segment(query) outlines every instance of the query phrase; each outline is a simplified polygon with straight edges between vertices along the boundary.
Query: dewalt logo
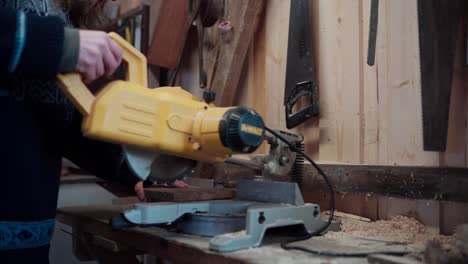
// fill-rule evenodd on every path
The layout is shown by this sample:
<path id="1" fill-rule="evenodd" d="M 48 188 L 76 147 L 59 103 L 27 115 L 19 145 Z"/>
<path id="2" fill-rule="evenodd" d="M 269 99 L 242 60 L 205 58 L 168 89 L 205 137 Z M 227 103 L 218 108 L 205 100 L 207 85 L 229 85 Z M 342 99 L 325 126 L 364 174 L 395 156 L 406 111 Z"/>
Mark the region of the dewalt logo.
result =
<path id="1" fill-rule="evenodd" d="M 250 125 L 245 124 L 241 124 L 241 128 L 240 129 L 241 131 L 246 133 L 255 135 L 260 136 L 262 136 L 263 132 L 263 129 Z"/>

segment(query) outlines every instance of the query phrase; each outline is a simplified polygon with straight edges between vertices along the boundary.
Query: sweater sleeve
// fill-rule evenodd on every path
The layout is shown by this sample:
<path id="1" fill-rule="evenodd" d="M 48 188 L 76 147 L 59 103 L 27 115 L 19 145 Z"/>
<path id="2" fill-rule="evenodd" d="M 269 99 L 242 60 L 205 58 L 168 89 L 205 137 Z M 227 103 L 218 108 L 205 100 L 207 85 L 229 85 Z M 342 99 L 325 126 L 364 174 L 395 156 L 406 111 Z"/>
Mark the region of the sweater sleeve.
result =
<path id="1" fill-rule="evenodd" d="M 60 70 L 60 65 L 63 65 L 62 56 L 63 58 L 65 37 L 64 23 L 59 17 L 49 16 L 44 17 L 31 14 L 25 14 L 23 11 L 0 8 L 0 23 L 2 26 L 2 31 L 0 34 L 0 73 L 5 74 L 13 74 L 28 77 L 50 78 L 55 76 Z"/>
<path id="2" fill-rule="evenodd" d="M 123 155 L 122 146 L 93 140 L 84 137 L 81 132 L 81 125 L 82 117 L 76 112 L 73 124 L 67 130 L 65 135 L 64 156 L 77 165 L 98 177 L 108 180 L 120 182 L 132 188 L 140 179 L 136 177 L 128 166 Z"/>

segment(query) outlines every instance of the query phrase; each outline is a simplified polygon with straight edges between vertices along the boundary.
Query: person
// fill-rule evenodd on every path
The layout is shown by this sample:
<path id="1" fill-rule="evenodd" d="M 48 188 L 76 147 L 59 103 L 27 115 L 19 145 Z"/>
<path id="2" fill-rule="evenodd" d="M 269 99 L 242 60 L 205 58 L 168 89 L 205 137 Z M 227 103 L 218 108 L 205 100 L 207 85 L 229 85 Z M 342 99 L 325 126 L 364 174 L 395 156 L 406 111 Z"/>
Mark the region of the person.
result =
<path id="1" fill-rule="evenodd" d="M 102 76 L 110 76 L 120 64 L 122 52 L 117 44 L 103 32 L 73 29 L 65 11 L 52 0 L 0 0 L 0 22 L 2 29 L 0 36 L 0 123 L 0 138 L 1 150 L 0 163 L 2 183 L 0 187 L 0 263 L 48 263 L 49 244 L 54 228 L 62 156 L 66 157 L 74 163 L 97 176 L 105 179 L 118 181 L 134 187 L 140 199 L 144 199 L 142 184 L 133 174 L 126 164 L 120 146 L 94 141 L 83 137 L 81 133 L 81 117 L 69 100 L 57 88 L 55 75 L 62 72 L 80 72 L 85 82 L 89 83 Z"/>

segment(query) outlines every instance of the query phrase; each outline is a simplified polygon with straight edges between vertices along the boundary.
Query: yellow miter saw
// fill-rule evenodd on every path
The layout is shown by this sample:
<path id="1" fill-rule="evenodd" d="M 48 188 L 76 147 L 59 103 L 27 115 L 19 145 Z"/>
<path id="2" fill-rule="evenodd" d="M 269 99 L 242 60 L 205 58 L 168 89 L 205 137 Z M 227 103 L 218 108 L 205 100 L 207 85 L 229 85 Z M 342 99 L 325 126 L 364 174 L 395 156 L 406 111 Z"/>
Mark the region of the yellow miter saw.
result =
<path id="1" fill-rule="evenodd" d="M 88 90 L 79 73 L 62 74 L 58 75 L 59 85 L 83 115 L 84 119 L 82 129 L 85 136 L 90 138 L 123 145 L 129 166 L 139 178 L 162 182 L 169 182 L 191 175 L 197 160 L 213 163 L 222 162 L 235 153 L 252 153 L 262 144 L 265 128 L 262 118 L 253 110 L 243 107 L 215 107 L 197 99 L 193 95 L 179 87 L 162 87 L 150 90 L 147 86 L 147 65 L 145 56 L 114 32 L 108 35 L 121 46 L 123 51 L 123 60 L 127 65 L 127 79 L 115 81 L 108 84 L 95 96 Z"/>
<path id="2" fill-rule="evenodd" d="M 209 249 L 226 252 L 260 245 L 267 229 L 279 227 L 303 226 L 309 237 L 320 233 L 328 227 L 333 217 L 333 188 L 323 172 L 300 148 L 303 138 L 299 135 L 267 128 L 262 119 L 254 110 L 243 107 L 217 107 L 197 99 L 193 95 L 179 87 L 162 87 L 155 89 L 147 89 L 147 71 L 146 58 L 117 34 L 109 33 L 110 37 L 122 47 L 127 72 L 126 79 L 110 82 L 95 96 L 90 92 L 77 73 L 58 75 L 59 85 L 83 115 L 82 131 L 86 137 L 123 145 L 129 166 L 140 179 L 162 182 L 170 182 L 191 175 L 197 161 L 214 163 L 227 162 L 249 167 L 261 172 L 262 180 L 239 181 L 236 191 L 236 196 L 233 200 L 180 203 L 138 203 L 111 222 L 114 228 L 124 228 L 128 225 L 159 225 L 176 224 L 182 232 L 194 235 L 212 236 Z M 327 223 L 320 219 L 320 210 L 317 204 L 305 203 L 296 182 L 264 181 L 287 175 L 291 172 L 302 170 L 293 166 L 295 160 L 308 160 L 323 176 L 330 190 L 330 217 Z M 270 146 L 270 153 L 259 159 L 246 160 L 230 157 L 236 153 L 253 153 L 265 140 Z"/>

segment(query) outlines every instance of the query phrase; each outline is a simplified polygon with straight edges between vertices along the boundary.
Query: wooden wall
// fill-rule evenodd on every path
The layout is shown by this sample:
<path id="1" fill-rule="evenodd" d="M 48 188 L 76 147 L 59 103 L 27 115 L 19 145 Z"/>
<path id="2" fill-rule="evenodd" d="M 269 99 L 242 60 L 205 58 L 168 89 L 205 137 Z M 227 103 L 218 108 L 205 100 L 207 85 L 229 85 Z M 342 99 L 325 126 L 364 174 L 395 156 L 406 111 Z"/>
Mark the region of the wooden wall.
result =
<path id="1" fill-rule="evenodd" d="M 381 0 L 375 66 L 371 67 L 366 64 L 370 0 L 311 0 L 313 41 L 320 96 L 321 118 L 303 124 L 299 131 L 305 135 L 307 142 L 307 151 L 320 161 L 354 164 L 443 166 L 466 167 L 468 163 L 466 138 L 467 134 L 466 124 L 467 114 L 464 74 L 464 43 L 460 38 L 452 92 L 452 103 L 450 111 L 448 146 L 445 153 L 423 152 L 417 12 L 416 0 Z M 237 103 L 252 107 L 262 114 L 270 127 L 285 129 L 283 100 L 285 75 L 289 13 L 289 1 L 279 0 L 267 0 L 263 17 L 259 25 L 259 30 L 251 46 Z M 181 84 L 199 95 L 195 45 L 182 71 Z"/>

